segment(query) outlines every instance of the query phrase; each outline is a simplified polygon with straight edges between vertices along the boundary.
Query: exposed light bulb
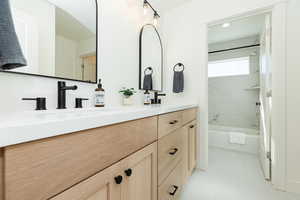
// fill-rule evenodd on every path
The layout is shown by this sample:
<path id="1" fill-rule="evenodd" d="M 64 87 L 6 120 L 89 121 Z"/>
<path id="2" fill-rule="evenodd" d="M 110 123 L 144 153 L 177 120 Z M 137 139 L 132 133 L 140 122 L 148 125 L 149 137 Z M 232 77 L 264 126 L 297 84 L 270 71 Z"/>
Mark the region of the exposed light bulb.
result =
<path id="1" fill-rule="evenodd" d="M 145 16 L 148 12 L 149 6 L 149 5 L 147 1 L 144 1 L 143 7 L 144 13 Z"/>
<path id="2" fill-rule="evenodd" d="M 227 28 L 231 26 L 231 23 L 226 23 L 222 24 L 223 29 L 224 28 Z"/>
<path id="3" fill-rule="evenodd" d="M 153 23 L 156 28 L 158 25 L 158 19 L 154 18 L 154 19 Z"/>
<path id="4" fill-rule="evenodd" d="M 144 15 L 147 15 L 148 11 L 148 10 L 145 6 L 143 11 Z"/>

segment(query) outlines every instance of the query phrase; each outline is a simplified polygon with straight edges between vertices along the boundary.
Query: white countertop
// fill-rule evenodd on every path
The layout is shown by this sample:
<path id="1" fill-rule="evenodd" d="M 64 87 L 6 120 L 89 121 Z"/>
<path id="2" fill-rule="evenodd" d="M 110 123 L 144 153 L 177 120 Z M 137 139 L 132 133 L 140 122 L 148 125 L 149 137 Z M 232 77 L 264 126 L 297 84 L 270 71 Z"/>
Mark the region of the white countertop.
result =
<path id="1" fill-rule="evenodd" d="M 33 141 L 46 138 L 75 132 L 83 130 L 105 126 L 123 122 L 138 119 L 162 114 L 196 107 L 198 105 L 162 105 L 133 107 L 105 108 L 72 109 L 62 110 L 25 112 L 11 115 L 0 116 L 0 147 L 2 147 Z"/>

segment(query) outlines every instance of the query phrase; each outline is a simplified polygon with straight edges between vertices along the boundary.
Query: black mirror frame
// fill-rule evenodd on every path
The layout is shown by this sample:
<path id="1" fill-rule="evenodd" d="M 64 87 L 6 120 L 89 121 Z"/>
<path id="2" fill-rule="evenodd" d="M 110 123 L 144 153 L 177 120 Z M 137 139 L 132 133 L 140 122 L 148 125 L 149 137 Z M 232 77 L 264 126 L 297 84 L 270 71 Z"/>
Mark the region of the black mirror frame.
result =
<path id="1" fill-rule="evenodd" d="M 151 91 L 162 92 L 163 90 L 163 79 L 164 59 L 163 57 L 164 53 L 162 41 L 161 37 L 156 27 L 152 24 L 145 24 L 141 29 L 139 37 L 139 90 L 143 90 L 142 85 L 142 72 L 143 74 L 142 65 L 142 40 L 143 32 L 145 27 L 150 26 L 155 30 L 159 39 L 160 44 L 161 48 L 161 90 L 153 90 Z"/>
<path id="2" fill-rule="evenodd" d="M 98 12 L 99 10 L 98 5 L 98 1 L 100 0 L 93 0 L 95 1 L 96 9 L 96 80 L 94 81 L 85 81 L 76 79 L 66 78 L 54 76 L 43 75 L 37 74 L 33 74 L 21 72 L 17 72 L 1 70 L 0 71 L 1 72 L 13 74 L 16 74 L 30 76 L 41 77 L 55 79 L 66 80 L 78 82 L 94 84 L 97 84 L 98 76 L 98 56 L 98 43 L 99 39 L 98 34 L 99 27 L 98 22 L 99 13 Z"/>

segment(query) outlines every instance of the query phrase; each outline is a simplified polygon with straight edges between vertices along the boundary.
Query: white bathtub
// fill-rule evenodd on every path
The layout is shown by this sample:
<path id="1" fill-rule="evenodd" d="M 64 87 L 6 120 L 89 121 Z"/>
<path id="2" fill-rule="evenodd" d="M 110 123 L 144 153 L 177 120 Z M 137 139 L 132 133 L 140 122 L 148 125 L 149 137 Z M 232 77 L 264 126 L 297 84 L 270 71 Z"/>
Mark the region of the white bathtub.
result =
<path id="1" fill-rule="evenodd" d="M 258 154 L 259 144 L 259 131 L 255 129 L 249 129 L 230 127 L 214 125 L 209 125 L 209 146 L 212 147 L 216 147 L 231 150 L 249 153 L 254 154 Z M 232 132 L 237 132 L 244 133 L 246 137 L 246 144 L 242 145 L 238 144 L 234 144 L 230 143 L 230 133 Z"/>

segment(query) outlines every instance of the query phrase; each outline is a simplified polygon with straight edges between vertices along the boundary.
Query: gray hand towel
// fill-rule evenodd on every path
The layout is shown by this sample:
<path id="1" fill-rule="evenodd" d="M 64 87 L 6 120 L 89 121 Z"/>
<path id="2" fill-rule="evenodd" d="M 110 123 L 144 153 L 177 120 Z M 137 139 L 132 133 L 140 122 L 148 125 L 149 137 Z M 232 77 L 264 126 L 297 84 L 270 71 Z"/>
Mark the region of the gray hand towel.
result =
<path id="1" fill-rule="evenodd" d="M 153 90 L 153 83 L 152 74 L 149 74 L 144 76 L 143 87 L 144 90 Z"/>
<path id="2" fill-rule="evenodd" d="M 16 34 L 14 24 L 13 22 L 9 0 L 0 0 L 0 70 L 5 70 L 12 69 L 24 66 L 28 65 L 27 64 L 27 63 L 20 46 L 19 41 Z"/>
<path id="3" fill-rule="evenodd" d="M 176 93 L 182 93 L 184 90 L 184 72 L 182 71 L 176 71 L 174 72 L 173 87 L 173 92 Z"/>

